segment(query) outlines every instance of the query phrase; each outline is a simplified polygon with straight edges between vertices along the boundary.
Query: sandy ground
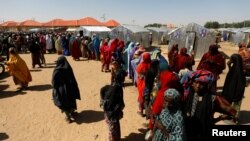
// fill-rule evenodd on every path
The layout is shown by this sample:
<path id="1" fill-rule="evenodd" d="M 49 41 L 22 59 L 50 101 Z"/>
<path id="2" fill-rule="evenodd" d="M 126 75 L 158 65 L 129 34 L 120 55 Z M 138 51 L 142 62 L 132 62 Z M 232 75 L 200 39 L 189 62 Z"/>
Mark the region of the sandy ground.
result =
<path id="1" fill-rule="evenodd" d="M 64 116 L 54 104 L 52 100 L 51 79 L 56 60 L 59 55 L 53 54 L 47 54 L 45 55 L 48 66 L 42 68 L 38 68 L 32 69 L 30 54 L 21 54 L 21 56 L 26 62 L 32 74 L 33 80 L 29 85 L 29 89 L 25 91 L 18 93 L 15 92 L 17 87 L 14 83 L 11 76 L 10 78 L 7 74 L 1 76 L 0 83 L 0 140 L 21 141 L 102 141 L 108 141 L 108 133 L 107 126 L 104 120 L 102 109 L 99 106 L 99 91 L 102 86 L 110 83 L 110 73 L 105 73 L 101 72 L 101 63 L 96 61 L 88 61 L 84 60 L 78 61 L 73 61 L 72 57 L 67 57 L 72 67 L 79 86 L 82 100 L 77 101 L 78 108 L 74 123 L 69 124 L 64 120 Z M 136 114 L 138 108 L 137 101 L 137 89 L 132 85 L 130 80 L 126 79 L 127 86 L 124 89 L 124 98 L 126 106 L 124 110 L 124 117 L 121 121 L 121 131 L 122 141 L 143 141 L 146 130 L 145 124 L 148 123 L 145 119 Z M 250 95 L 249 97 L 250 87 L 247 87 L 245 93 L 245 97 L 243 101 L 241 111 L 240 124 L 250 124 L 250 113 L 249 109 L 250 105 Z M 222 43 L 220 50 L 229 56 L 233 53 L 237 52 L 237 47 L 232 47 L 232 44 L 228 43 Z M 228 68 L 226 69 L 220 77 L 217 85 L 222 88 Z M 166 46 L 162 48 L 164 57 L 167 54 Z M 224 124 L 222 121 L 217 124 Z"/>

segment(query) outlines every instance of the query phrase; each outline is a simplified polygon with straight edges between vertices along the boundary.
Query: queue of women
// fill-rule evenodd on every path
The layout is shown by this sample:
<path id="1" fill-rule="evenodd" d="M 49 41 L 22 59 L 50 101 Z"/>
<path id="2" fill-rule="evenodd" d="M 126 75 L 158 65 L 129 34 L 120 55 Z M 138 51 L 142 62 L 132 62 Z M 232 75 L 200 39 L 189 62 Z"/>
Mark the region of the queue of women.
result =
<path id="1" fill-rule="evenodd" d="M 117 141 L 121 140 L 121 130 L 120 121 L 123 117 L 123 110 L 126 104 L 123 99 L 123 90 L 125 78 L 127 75 L 138 90 L 138 116 L 145 117 L 148 122 L 148 131 L 145 136 L 145 140 L 162 141 L 168 140 L 173 141 L 204 141 L 208 140 L 210 127 L 220 120 L 224 120 L 229 124 L 238 124 L 239 114 L 246 84 L 246 75 L 249 75 L 249 67 L 250 52 L 244 44 L 240 44 L 239 54 L 233 54 L 227 64 L 224 57 L 218 50 L 219 46 L 215 44 L 210 45 L 208 52 L 204 54 L 195 70 L 193 67 L 195 63 L 193 53 L 189 55 L 185 47 L 180 48 L 180 52 L 177 44 L 172 46 L 167 59 L 161 55 L 161 50 L 158 48 L 150 52 L 139 43 L 129 42 L 125 44 L 122 40 L 105 38 L 100 40 L 95 34 L 91 41 L 87 38 L 79 37 L 74 38 L 70 49 L 66 47 L 57 47 L 65 45 L 66 36 L 58 36 L 61 40 L 56 43 L 56 51 L 59 55 L 52 77 L 52 96 L 55 104 L 65 115 L 66 122 L 72 122 L 77 109 L 76 99 L 81 100 L 80 93 L 77 82 L 74 75 L 74 70 L 64 56 L 71 54 L 74 60 L 79 60 L 80 57 L 99 60 L 103 63 L 100 67 L 102 72 L 111 72 L 110 85 L 106 85 L 100 88 L 100 106 L 104 111 L 105 120 L 108 126 L 110 141 Z M 9 50 L 9 59 L 6 63 L 7 68 L 16 85 L 20 85 L 19 90 L 23 90 L 28 88 L 28 83 L 33 80 L 25 62 L 18 54 L 17 50 L 11 47 Z M 45 64 L 45 58 L 41 57 L 41 42 L 35 39 L 30 41 L 30 49 L 33 68 L 37 64 L 42 68 L 41 64 Z M 217 94 L 217 81 L 220 75 L 228 64 L 229 69 L 221 96 Z M 221 116 L 214 118 L 214 112 L 220 112 Z"/>

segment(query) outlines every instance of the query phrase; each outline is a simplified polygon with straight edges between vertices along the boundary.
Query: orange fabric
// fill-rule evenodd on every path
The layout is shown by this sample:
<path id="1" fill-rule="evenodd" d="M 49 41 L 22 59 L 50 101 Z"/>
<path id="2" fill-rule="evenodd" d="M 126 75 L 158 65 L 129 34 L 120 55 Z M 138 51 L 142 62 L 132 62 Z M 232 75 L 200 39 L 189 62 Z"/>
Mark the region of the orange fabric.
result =
<path id="1" fill-rule="evenodd" d="M 10 54 L 10 57 L 7 63 L 5 64 L 7 65 L 6 70 L 9 71 L 10 75 L 14 76 L 15 77 L 20 81 L 29 84 L 27 83 L 32 81 L 32 78 L 29 70 L 25 62 L 18 54 L 14 55 Z"/>
<path id="2" fill-rule="evenodd" d="M 29 26 L 38 27 L 42 26 L 42 23 L 32 20 L 27 20 L 22 22 L 18 25 L 21 26 Z"/>
<path id="3" fill-rule="evenodd" d="M 95 19 L 90 17 L 87 17 L 79 20 L 78 21 L 78 25 L 81 26 L 101 26 L 104 24 Z"/>
<path id="4" fill-rule="evenodd" d="M 110 20 L 106 22 L 105 25 L 105 26 L 110 27 L 115 27 L 121 24 L 114 20 Z"/>

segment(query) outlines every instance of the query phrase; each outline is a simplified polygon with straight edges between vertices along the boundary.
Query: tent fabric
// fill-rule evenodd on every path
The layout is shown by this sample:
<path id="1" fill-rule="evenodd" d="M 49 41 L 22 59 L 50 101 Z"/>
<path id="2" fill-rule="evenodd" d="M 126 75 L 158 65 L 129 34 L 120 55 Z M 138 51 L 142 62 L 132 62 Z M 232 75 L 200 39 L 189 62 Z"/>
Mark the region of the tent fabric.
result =
<path id="1" fill-rule="evenodd" d="M 49 27 L 57 27 L 55 26 L 59 27 L 63 25 L 64 24 L 64 20 L 60 19 L 54 19 L 50 21 L 42 24 L 44 25 L 42 26 Z"/>
<path id="2" fill-rule="evenodd" d="M 81 26 L 103 26 L 104 24 L 95 19 L 91 17 L 88 17 L 78 20 L 78 25 Z"/>
<path id="3" fill-rule="evenodd" d="M 70 28 L 72 27 L 69 28 L 65 31 L 69 32 L 73 32 L 77 31 L 77 28 Z"/>
<path id="4" fill-rule="evenodd" d="M 216 37 L 216 33 L 202 26 L 195 23 L 191 23 L 183 27 L 175 29 L 175 30 L 170 32 L 169 35 L 169 43 L 168 50 L 170 50 L 173 44 L 178 44 L 179 49 L 183 47 L 186 47 L 188 50 L 188 52 L 190 55 L 193 49 L 195 53 L 195 59 L 200 59 L 204 53 L 208 51 L 210 45 L 215 43 Z"/>
<path id="5" fill-rule="evenodd" d="M 42 26 L 42 23 L 38 22 L 34 20 L 27 20 L 22 22 L 18 25 L 22 27 L 28 27 L 26 26 L 31 27 L 38 27 Z"/>
<path id="6" fill-rule="evenodd" d="M 110 20 L 105 23 L 104 24 L 105 26 L 110 27 L 115 27 L 120 25 L 121 24 L 114 20 Z"/>
<path id="7" fill-rule="evenodd" d="M 18 22 L 12 21 L 7 21 L 1 24 L 0 25 L 2 27 L 13 27 L 18 25 Z"/>
<path id="8" fill-rule="evenodd" d="M 250 33 L 250 29 L 247 29 L 242 32 L 246 33 Z"/>
<path id="9" fill-rule="evenodd" d="M 125 41 L 125 42 L 129 41 L 134 42 L 140 42 L 145 47 L 149 47 L 149 35 L 150 31 L 145 28 L 137 25 L 130 25 L 122 24 L 112 29 L 112 31 L 110 33 L 110 37 L 113 38 L 118 38 Z"/>
<path id="10" fill-rule="evenodd" d="M 78 26 L 78 20 L 67 20 L 63 22 L 62 25 L 63 26 L 69 26 L 74 27 Z"/>
<path id="11" fill-rule="evenodd" d="M 108 28 L 104 26 L 81 26 L 75 30 L 79 32 L 82 31 L 84 35 L 88 36 L 92 36 L 94 33 L 99 35 L 100 38 L 104 38 L 108 36 L 108 35 L 111 30 L 111 29 Z"/>
<path id="12" fill-rule="evenodd" d="M 77 31 L 84 30 L 85 30 L 93 32 L 109 32 L 112 30 L 104 26 L 79 26 L 81 27 L 77 28 Z"/>
<path id="13" fill-rule="evenodd" d="M 153 44 L 167 44 L 167 42 L 169 39 L 168 32 L 170 32 L 170 29 L 168 29 L 163 27 L 157 28 L 159 27 L 147 27 L 147 28 L 152 34 Z"/>

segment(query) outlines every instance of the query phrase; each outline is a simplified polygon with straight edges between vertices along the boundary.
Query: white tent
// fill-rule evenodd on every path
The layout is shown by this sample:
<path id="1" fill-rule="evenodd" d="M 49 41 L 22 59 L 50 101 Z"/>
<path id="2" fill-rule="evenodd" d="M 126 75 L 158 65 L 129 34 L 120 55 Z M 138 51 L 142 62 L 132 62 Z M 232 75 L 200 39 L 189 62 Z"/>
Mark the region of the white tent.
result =
<path id="1" fill-rule="evenodd" d="M 76 29 L 76 30 L 80 32 L 81 30 L 85 36 L 92 36 L 93 33 L 94 35 L 94 33 L 102 37 L 106 37 L 109 33 L 109 32 L 112 30 L 104 26 L 80 26 L 80 27 Z"/>
<path id="2" fill-rule="evenodd" d="M 73 28 L 71 27 L 66 30 L 68 32 L 73 32 L 77 31 L 77 28 Z"/>
<path id="3" fill-rule="evenodd" d="M 118 38 L 125 41 L 125 42 L 129 41 L 134 42 L 139 42 L 145 46 L 146 47 L 150 46 L 149 45 L 149 35 L 150 31 L 145 28 L 137 25 L 130 25 L 122 24 L 124 25 L 120 25 L 112 29 L 112 31 L 110 33 L 111 38 Z"/>

